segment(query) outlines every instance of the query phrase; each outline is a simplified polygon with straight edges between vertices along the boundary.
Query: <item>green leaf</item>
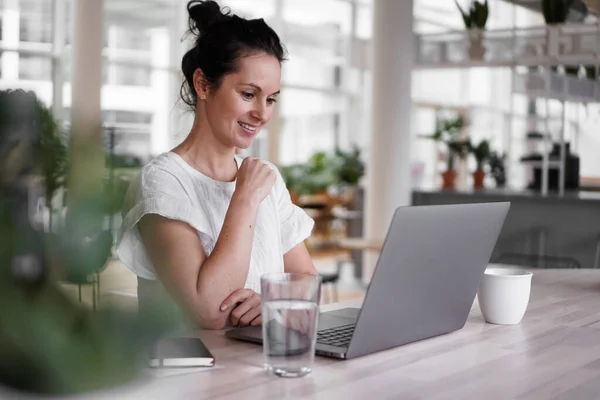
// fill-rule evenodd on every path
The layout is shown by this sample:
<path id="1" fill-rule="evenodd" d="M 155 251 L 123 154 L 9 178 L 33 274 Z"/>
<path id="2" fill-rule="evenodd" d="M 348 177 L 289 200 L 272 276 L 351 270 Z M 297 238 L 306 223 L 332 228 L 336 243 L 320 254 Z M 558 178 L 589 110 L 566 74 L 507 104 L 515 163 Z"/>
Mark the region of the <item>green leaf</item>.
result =
<path id="1" fill-rule="evenodd" d="M 472 20 L 469 14 L 465 12 L 461 6 L 459 4 L 457 0 L 455 0 L 455 3 L 460 11 L 466 28 L 471 28 L 472 26 Z"/>

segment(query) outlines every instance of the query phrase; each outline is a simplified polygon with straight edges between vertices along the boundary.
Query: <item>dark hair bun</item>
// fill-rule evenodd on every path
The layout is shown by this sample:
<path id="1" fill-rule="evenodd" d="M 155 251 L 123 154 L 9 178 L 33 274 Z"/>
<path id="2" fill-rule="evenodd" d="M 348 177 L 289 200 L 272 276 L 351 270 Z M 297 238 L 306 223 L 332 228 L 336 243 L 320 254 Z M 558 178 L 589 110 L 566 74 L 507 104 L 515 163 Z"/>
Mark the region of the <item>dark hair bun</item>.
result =
<path id="1" fill-rule="evenodd" d="M 217 2 L 210 0 L 192 0 L 188 2 L 187 7 L 189 15 L 189 23 L 190 31 L 199 36 L 204 35 L 210 28 L 212 26 L 217 23 L 231 18 L 228 11 L 223 12 Z"/>
<path id="2" fill-rule="evenodd" d="M 185 80 L 182 84 L 180 93 L 183 101 L 195 110 L 197 105 L 197 95 L 194 83 L 194 74 L 199 68 L 202 72 L 206 88 L 214 90 L 218 89 L 224 77 L 238 70 L 240 59 L 248 55 L 262 53 L 275 57 L 280 63 L 285 60 L 286 52 L 276 32 L 261 19 L 248 20 L 230 13 L 230 9 L 226 7 L 222 10 L 217 2 L 209 0 L 188 0 L 187 7 L 189 15 L 189 33 L 196 36 L 194 45 L 185 54 L 182 59 L 181 67 Z"/>

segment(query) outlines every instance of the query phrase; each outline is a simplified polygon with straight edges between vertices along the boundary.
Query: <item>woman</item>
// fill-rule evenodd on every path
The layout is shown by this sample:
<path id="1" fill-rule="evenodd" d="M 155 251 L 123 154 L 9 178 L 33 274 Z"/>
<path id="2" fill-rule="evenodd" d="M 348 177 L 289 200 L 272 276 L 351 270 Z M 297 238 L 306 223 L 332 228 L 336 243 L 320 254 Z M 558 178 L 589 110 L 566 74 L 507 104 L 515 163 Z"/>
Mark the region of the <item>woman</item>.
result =
<path id="1" fill-rule="evenodd" d="M 193 322 L 207 329 L 220 329 L 229 324 L 239 326 L 260 324 L 260 275 L 270 272 L 295 272 L 317 274 L 303 241 L 311 234 L 314 221 L 292 202 L 277 167 L 253 157 L 242 159 L 236 156 L 236 148 L 246 149 L 271 117 L 280 90 L 281 64 L 285 58 L 285 52 L 276 33 L 261 19 L 247 20 L 222 12 L 216 1 L 189 1 L 190 31 L 196 35 L 195 46 L 183 56 L 182 68 L 185 79 L 182 89 L 182 98 L 195 112 L 195 121 L 187 138 L 178 146 L 148 163 L 131 186 L 126 197 L 117 251 L 124 264 L 138 275 L 138 295 L 141 312 L 153 312 L 153 307 L 160 307 L 168 294 Z"/>

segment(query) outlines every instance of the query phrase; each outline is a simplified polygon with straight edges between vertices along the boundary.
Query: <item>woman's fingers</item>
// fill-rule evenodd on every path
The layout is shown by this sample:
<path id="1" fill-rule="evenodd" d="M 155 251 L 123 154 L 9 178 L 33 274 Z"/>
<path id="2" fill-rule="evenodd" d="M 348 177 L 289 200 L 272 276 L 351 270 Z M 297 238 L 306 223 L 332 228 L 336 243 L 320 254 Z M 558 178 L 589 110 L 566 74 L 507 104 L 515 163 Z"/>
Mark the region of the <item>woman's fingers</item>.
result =
<path id="1" fill-rule="evenodd" d="M 251 325 L 252 321 L 253 321 L 258 317 L 261 315 L 261 311 L 260 300 L 256 301 L 258 302 L 253 302 L 253 307 L 244 314 L 239 320 L 238 326 L 246 326 Z M 246 301 L 250 303 L 250 300 Z"/>
<path id="2" fill-rule="evenodd" d="M 223 301 L 219 310 L 224 311 L 231 310 L 237 304 L 243 302 L 255 292 L 249 289 L 239 289 L 234 291 Z"/>
<path id="3" fill-rule="evenodd" d="M 233 326 L 244 325 L 249 325 L 261 312 L 260 296 L 252 290 L 246 289 L 240 289 L 229 295 L 222 304 L 221 310 L 224 311 L 231 310 L 229 318 L 230 322 Z"/>

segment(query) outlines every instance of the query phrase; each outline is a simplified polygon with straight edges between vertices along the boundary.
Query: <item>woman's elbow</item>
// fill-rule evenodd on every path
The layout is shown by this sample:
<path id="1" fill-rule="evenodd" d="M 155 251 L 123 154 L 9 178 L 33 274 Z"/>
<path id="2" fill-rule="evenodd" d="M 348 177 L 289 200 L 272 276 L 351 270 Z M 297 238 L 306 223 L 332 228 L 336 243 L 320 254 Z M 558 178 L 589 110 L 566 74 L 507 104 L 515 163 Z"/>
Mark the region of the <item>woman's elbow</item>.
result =
<path id="1" fill-rule="evenodd" d="M 224 329 L 227 325 L 227 318 L 209 319 L 204 318 L 202 321 L 199 321 L 199 324 L 202 329 L 211 330 L 220 330 Z"/>
<path id="2" fill-rule="evenodd" d="M 220 330 L 224 329 L 227 325 L 228 319 L 228 314 L 219 310 L 208 310 L 206 309 L 199 312 L 195 313 L 195 319 L 198 326 L 203 329 L 214 330 Z"/>

